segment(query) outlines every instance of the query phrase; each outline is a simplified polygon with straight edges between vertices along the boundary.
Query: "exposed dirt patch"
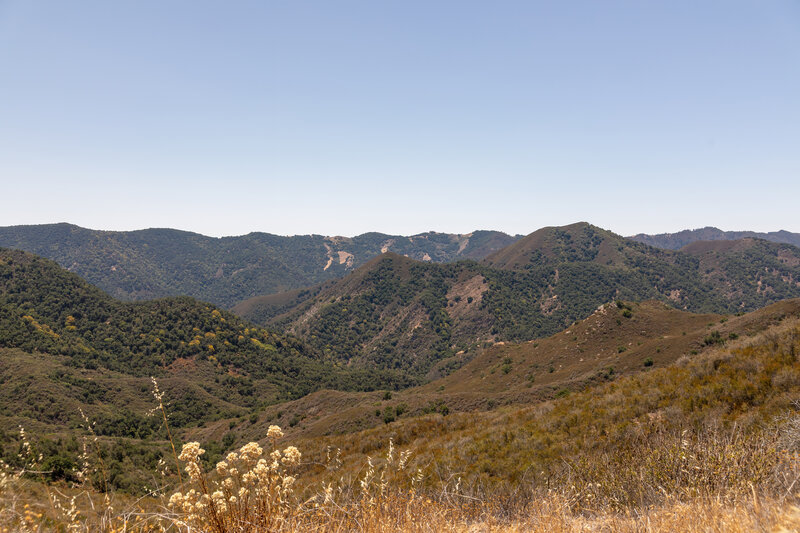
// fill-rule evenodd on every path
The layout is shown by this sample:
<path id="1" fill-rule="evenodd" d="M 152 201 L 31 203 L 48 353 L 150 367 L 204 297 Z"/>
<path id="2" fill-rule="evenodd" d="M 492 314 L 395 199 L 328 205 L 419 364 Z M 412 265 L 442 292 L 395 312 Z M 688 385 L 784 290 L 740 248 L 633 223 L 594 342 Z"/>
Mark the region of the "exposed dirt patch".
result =
<path id="1" fill-rule="evenodd" d="M 381 253 L 386 253 L 389 251 L 390 247 L 394 245 L 396 241 L 394 240 L 396 239 L 387 239 L 381 246 Z"/>
<path id="2" fill-rule="evenodd" d="M 338 251 L 338 260 L 340 265 L 343 264 L 348 268 L 352 267 L 354 261 L 354 257 L 351 253 L 344 251 Z"/>
<path id="3" fill-rule="evenodd" d="M 483 294 L 486 289 L 485 281 L 482 275 L 477 275 L 462 282 L 455 283 L 450 289 L 446 296 L 448 303 L 448 314 L 452 317 L 459 317 L 463 316 L 473 309 L 477 309 L 482 299 Z"/>
<path id="4" fill-rule="evenodd" d="M 544 314 L 549 315 L 561 308 L 561 304 L 558 298 L 558 295 L 552 295 L 551 297 L 543 299 L 540 305 L 541 312 Z"/>
<path id="5" fill-rule="evenodd" d="M 472 235 L 471 233 L 464 236 L 465 238 L 459 243 L 459 247 L 455 255 L 459 255 L 465 250 L 469 243 L 469 242 Z"/>
<path id="6" fill-rule="evenodd" d="M 333 257 L 333 253 L 331 247 L 326 243 L 324 244 L 328 256 L 328 260 L 326 265 L 324 266 L 323 270 L 326 271 L 333 263 L 334 258 Z"/>
<path id="7" fill-rule="evenodd" d="M 778 258 L 780 262 L 788 266 L 794 267 L 800 265 L 800 257 L 793 255 L 788 249 L 783 249 L 778 252 Z"/>
<path id="8" fill-rule="evenodd" d="M 196 370 L 197 365 L 194 359 L 184 358 L 178 358 L 168 365 L 167 370 L 171 373 L 187 373 Z"/>

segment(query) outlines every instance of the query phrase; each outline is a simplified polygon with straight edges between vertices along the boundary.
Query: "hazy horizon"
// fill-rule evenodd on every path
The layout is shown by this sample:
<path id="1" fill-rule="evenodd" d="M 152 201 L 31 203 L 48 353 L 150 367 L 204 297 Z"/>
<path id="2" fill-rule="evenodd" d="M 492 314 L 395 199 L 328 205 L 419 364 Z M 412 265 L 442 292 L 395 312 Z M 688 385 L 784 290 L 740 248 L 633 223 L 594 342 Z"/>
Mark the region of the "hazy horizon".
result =
<path id="1" fill-rule="evenodd" d="M 465 235 L 480 231 L 496 231 L 505 233 L 511 236 L 524 236 L 546 227 L 553 227 L 553 224 L 538 227 L 522 233 L 511 233 L 495 228 L 476 228 L 470 231 L 455 232 L 441 231 L 434 229 L 416 233 L 390 233 L 382 231 L 371 230 L 349 235 L 321 233 L 321 232 L 281 234 L 267 231 L 256 230 L 235 234 L 212 235 L 183 228 L 162 226 L 140 227 L 128 229 L 100 228 L 83 226 L 69 222 L 62 221 L 58 222 L 35 224 L 14 224 L 0 227 L 21 226 L 39 226 L 44 225 L 67 224 L 94 231 L 115 232 L 126 232 L 156 230 L 173 230 L 198 234 L 208 237 L 221 238 L 238 237 L 253 233 L 265 233 L 287 237 L 316 235 L 328 237 L 341 237 L 350 238 L 369 233 L 379 233 L 394 236 L 415 236 L 430 233 Z M 637 232 L 625 234 L 614 232 L 625 237 L 630 237 L 640 234 L 654 235 L 663 234 L 673 234 L 682 231 L 689 231 L 713 228 L 726 232 L 749 232 L 766 233 L 784 231 L 791 231 L 782 228 L 763 231 L 754 230 L 743 228 L 735 229 L 721 228 L 712 224 L 695 228 L 685 228 L 674 231 L 653 233 Z M 602 227 L 585 220 L 572 222 L 563 225 L 568 225 L 580 222 L 585 222 L 607 230 L 614 231 L 613 229 Z"/>

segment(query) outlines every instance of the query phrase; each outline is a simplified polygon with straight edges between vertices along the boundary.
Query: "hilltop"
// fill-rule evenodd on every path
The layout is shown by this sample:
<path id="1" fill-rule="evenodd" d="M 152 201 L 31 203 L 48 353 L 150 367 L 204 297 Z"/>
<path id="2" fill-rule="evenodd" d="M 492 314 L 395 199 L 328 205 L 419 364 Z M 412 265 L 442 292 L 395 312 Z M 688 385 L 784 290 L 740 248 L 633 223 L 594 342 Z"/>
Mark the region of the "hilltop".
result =
<path id="1" fill-rule="evenodd" d="M 676 250 L 696 241 L 707 241 L 736 240 L 748 238 L 761 239 L 772 242 L 790 244 L 800 247 L 800 234 L 783 230 L 771 232 L 735 231 L 724 231 L 714 227 L 705 227 L 700 229 L 684 230 L 679 232 L 650 235 L 641 233 L 628 238 L 655 247 Z"/>
<path id="2" fill-rule="evenodd" d="M 255 296 L 302 288 L 342 276 L 383 252 L 390 251 L 424 261 L 446 262 L 464 258 L 480 259 L 520 238 L 495 231 L 477 231 L 467 234 L 451 234 L 430 232 L 412 236 L 396 236 L 373 232 L 350 238 L 315 235 L 281 236 L 264 233 L 251 233 L 245 236 L 214 238 L 175 229 L 150 229 L 135 231 L 98 231 L 67 224 L 0 227 L 0 247 L 20 249 L 51 259 L 118 299 L 138 301 L 168 296 L 185 295 L 226 307 Z"/>
<path id="3" fill-rule="evenodd" d="M 576 262 L 583 263 L 590 262 L 603 265 L 618 266 L 625 266 L 632 260 L 647 254 L 665 258 L 670 254 L 659 254 L 651 249 L 642 247 L 614 233 L 583 222 L 560 227 L 544 227 L 530 234 L 516 242 L 486 257 L 484 263 L 494 268 L 506 270 L 523 270 L 538 266 Z"/>

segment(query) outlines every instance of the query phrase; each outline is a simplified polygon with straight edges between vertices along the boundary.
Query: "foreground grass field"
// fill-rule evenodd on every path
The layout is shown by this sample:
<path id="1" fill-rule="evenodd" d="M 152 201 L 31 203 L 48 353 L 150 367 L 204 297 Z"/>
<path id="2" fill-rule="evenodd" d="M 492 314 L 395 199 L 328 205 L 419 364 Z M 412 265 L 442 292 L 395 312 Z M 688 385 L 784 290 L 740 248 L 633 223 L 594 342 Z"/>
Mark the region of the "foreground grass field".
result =
<path id="1" fill-rule="evenodd" d="M 575 496 L 556 492 L 543 493 L 517 508 L 509 509 L 499 502 L 465 499 L 456 493 L 423 494 L 402 488 L 388 471 L 392 466 L 383 465 L 380 474 L 346 494 L 321 485 L 315 499 L 300 500 L 292 490 L 284 490 L 284 477 L 280 484 L 236 503 L 228 501 L 232 495 L 224 492 L 224 479 L 207 498 L 198 482 L 190 504 L 184 493 L 170 498 L 172 505 L 163 498 L 132 499 L 50 487 L 7 477 L 2 478 L 0 532 L 86 531 L 121 532 L 207 531 L 212 532 L 335 532 L 348 531 L 371 532 L 581 532 L 585 531 L 654 532 L 800 532 L 800 510 L 785 498 L 759 496 L 757 490 L 733 499 L 710 495 L 699 495 L 688 499 L 669 496 L 660 505 L 619 510 L 598 508 L 591 512 L 576 510 Z"/>

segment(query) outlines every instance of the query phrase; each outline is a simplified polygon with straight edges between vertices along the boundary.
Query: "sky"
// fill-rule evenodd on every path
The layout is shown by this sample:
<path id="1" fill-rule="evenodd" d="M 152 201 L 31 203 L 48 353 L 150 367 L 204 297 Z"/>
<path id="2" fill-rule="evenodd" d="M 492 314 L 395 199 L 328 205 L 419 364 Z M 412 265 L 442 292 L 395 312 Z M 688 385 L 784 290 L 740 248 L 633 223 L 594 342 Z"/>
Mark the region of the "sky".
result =
<path id="1" fill-rule="evenodd" d="M 547 1 L 242 1 L 162 0 L 74 1 L 0 0 L 0 226 L 68 222 L 89 228 L 117 230 L 170 227 L 216 236 L 252 233 L 354 235 L 369 231 L 408 235 L 428 231 L 462 233 L 487 228 L 525 235 L 541 227 L 586 221 L 621 234 L 669 232 L 712 225 L 729 230 L 800 230 L 800 0 Z"/>

